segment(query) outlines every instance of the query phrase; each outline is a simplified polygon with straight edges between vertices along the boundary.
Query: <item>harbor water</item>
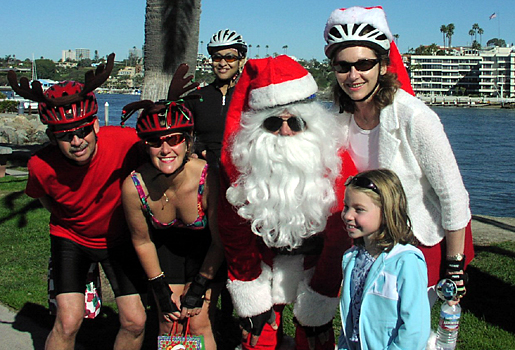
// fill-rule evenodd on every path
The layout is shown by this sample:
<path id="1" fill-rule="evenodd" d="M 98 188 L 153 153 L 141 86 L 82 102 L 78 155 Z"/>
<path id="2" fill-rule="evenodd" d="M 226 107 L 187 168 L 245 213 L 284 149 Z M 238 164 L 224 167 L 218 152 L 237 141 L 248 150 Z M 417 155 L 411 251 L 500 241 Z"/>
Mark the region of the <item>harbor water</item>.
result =
<path id="1" fill-rule="evenodd" d="M 432 107 L 441 119 L 452 146 L 460 168 L 465 185 L 470 195 L 471 212 L 476 215 L 484 215 L 500 217 L 515 217 L 515 110 L 507 109 L 444 107 Z M 119 125 L 121 113 L 123 106 L 140 98 L 135 95 L 99 94 L 97 98 L 99 103 L 99 119 L 103 124 L 104 108 L 105 101 L 109 103 L 109 125 Z M 126 124 L 134 127 L 136 120 L 136 114 Z"/>

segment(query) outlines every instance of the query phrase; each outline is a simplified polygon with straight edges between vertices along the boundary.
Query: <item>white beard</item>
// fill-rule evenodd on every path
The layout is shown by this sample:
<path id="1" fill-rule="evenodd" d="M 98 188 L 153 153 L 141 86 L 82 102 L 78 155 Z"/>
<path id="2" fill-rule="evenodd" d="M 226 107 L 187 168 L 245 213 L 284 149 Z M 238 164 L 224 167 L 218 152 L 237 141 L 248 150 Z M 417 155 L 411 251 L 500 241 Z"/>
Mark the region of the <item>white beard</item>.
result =
<path id="1" fill-rule="evenodd" d="M 242 128 L 234 138 L 231 147 L 231 154 L 233 162 L 240 175 L 227 191 L 227 200 L 236 207 L 240 216 L 250 221 L 252 230 L 256 235 L 261 236 L 267 247 L 294 249 L 302 245 L 304 239 L 324 230 L 329 215 L 336 199 L 334 188 L 334 182 L 340 171 L 341 161 L 338 155 L 338 128 L 335 116 L 317 102 L 297 104 L 266 111 L 244 113 L 241 118 Z M 272 115 L 279 115 L 286 109 L 293 115 L 301 117 L 306 123 L 308 129 L 293 136 L 286 137 L 272 134 L 261 127 L 263 120 Z"/>

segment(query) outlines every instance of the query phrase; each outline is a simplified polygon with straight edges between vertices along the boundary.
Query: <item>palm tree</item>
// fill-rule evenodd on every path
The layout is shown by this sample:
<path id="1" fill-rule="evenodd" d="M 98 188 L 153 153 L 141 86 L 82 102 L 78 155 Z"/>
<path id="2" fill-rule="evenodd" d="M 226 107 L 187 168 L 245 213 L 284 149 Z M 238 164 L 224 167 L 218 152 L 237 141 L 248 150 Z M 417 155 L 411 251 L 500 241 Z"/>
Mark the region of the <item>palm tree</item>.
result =
<path id="1" fill-rule="evenodd" d="M 285 54 L 287 54 L 288 45 L 285 45 L 281 48 L 283 48 Z"/>
<path id="2" fill-rule="evenodd" d="M 451 43 L 452 41 L 452 37 L 454 34 L 455 25 L 452 23 L 451 23 L 447 25 L 447 33 L 446 35 L 448 39 L 448 45 L 450 49 L 452 47 Z"/>
<path id="3" fill-rule="evenodd" d="M 395 45 L 396 43 L 398 47 L 398 44 L 399 34 L 393 34 Z"/>
<path id="4" fill-rule="evenodd" d="M 474 35 L 475 37 L 474 38 L 477 42 L 477 33 L 480 28 L 478 24 L 479 23 L 474 23 L 472 27 L 473 31 L 474 29 L 475 35 Z"/>
<path id="5" fill-rule="evenodd" d="M 474 38 L 475 31 L 472 29 L 470 29 L 468 33 L 471 37 L 471 43 L 474 41 L 473 36 Z"/>
<path id="6" fill-rule="evenodd" d="M 269 45 L 267 45 L 265 46 L 266 50 L 266 57 L 270 56 L 268 54 Z"/>
<path id="7" fill-rule="evenodd" d="M 442 32 L 443 38 L 443 44 L 445 50 L 446 40 L 446 35 L 448 31 L 447 30 L 447 26 L 445 25 L 441 25 L 440 30 L 441 34 Z"/>
<path id="8" fill-rule="evenodd" d="M 256 57 L 259 58 L 259 53 L 260 45 L 258 45 L 260 44 L 256 45 L 257 51 L 257 53 Z"/>
<path id="9" fill-rule="evenodd" d="M 478 28 L 478 31 L 477 31 L 480 36 L 480 44 L 482 44 L 482 35 L 484 34 L 484 30 L 482 28 Z"/>
<path id="10" fill-rule="evenodd" d="M 202 0 L 146 0 L 144 63 L 145 75 L 141 99 L 149 99 L 154 101 L 166 98 L 170 81 L 177 67 L 184 62 L 190 66 L 190 73 L 194 73 L 198 46 L 199 34 L 200 6 Z"/>
<path id="11" fill-rule="evenodd" d="M 250 43 L 248 46 L 248 53 L 247 57 L 249 57 L 250 59 L 251 55 L 251 50 L 252 46 Z"/>

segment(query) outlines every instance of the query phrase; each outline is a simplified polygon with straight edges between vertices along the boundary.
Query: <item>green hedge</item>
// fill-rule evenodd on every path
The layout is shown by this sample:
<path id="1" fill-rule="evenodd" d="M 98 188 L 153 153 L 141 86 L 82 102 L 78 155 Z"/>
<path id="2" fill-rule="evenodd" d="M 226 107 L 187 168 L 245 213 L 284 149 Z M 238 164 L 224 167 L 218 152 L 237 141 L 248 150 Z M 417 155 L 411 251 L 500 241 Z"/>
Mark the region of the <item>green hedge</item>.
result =
<path id="1" fill-rule="evenodd" d="M 0 113 L 15 112 L 17 112 L 18 104 L 18 102 L 17 101 L 9 100 L 2 100 L 4 101 L 0 101 Z"/>

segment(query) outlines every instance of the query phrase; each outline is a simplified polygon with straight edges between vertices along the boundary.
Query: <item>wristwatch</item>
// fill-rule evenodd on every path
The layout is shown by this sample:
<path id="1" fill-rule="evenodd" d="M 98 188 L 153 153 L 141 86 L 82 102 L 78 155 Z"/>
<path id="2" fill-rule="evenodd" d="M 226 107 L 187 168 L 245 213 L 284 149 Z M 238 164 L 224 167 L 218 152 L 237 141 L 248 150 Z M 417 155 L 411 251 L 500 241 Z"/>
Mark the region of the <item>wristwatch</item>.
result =
<path id="1" fill-rule="evenodd" d="M 465 255 L 460 253 L 456 254 L 451 256 L 447 255 L 446 258 L 447 261 L 457 261 L 457 262 L 461 261 L 465 259 Z"/>

